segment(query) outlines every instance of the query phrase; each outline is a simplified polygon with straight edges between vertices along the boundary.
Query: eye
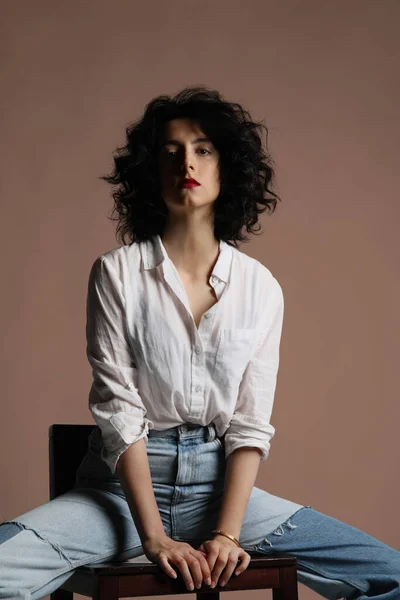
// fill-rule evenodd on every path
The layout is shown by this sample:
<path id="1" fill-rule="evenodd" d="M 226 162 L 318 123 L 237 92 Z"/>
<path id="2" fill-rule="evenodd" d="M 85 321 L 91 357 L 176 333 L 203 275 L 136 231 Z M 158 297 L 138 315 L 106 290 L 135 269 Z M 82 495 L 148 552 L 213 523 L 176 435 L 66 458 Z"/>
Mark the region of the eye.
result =
<path id="1" fill-rule="evenodd" d="M 161 153 L 160 158 L 163 159 L 163 158 L 167 160 L 172 159 L 176 156 L 177 153 L 175 151 L 171 151 L 165 150 Z"/>
<path id="2" fill-rule="evenodd" d="M 164 150 L 164 156 L 166 156 L 168 158 L 175 158 L 177 154 L 177 152 L 172 150 Z M 197 151 L 201 153 L 203 153 L 202 152 L 206 154 L 201 154 L 204 156 L 210 154 L 212 154 L 212 152 L 205 148 L 201 148 Z"/>

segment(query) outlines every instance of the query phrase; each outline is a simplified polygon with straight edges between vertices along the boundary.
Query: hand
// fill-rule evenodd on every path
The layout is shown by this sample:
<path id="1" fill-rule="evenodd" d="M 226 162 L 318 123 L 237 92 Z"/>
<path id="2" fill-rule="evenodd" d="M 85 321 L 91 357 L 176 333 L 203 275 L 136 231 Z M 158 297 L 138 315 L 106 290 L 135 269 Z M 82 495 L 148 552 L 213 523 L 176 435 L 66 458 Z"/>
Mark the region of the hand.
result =
<path id="1" fill-rule="evenodd" d="M 223 570 L 223 573 L 219 585 L 224 586 L 228 581 L 234 571 L 237 576 L 244 571 L 250 563 L 251 557 L 245 550 L 239 547 L 232 541 L 228 538 L 217 534 L 214 539 L 205 541 L 199 546 L 198 550 L 207 552 L 207 560 L 211 573 L 212 580 L 211 587 L 215 587 Z M 237 567 L 238 560 L 242 563 Z"/>
<path id="2" fill-rule="evenodd" d="M 148 559 L 159 564 L 159 566 L 172 578 L 177 578 L 177 572 L 169 565 L 172 563 L 178 567 L 186 585 L 188 590 L 192 591 L 195 585 L 198 590 L 201 587 L 203 580 L 210 586 L 211 580 L 210 570 L 206 558 L 206 553 L 196 549 L 186 542 L 178 542 L 166 536 L 165 537 L 149 540 L 143 543 L 143 549 L 145 554 Z"/>

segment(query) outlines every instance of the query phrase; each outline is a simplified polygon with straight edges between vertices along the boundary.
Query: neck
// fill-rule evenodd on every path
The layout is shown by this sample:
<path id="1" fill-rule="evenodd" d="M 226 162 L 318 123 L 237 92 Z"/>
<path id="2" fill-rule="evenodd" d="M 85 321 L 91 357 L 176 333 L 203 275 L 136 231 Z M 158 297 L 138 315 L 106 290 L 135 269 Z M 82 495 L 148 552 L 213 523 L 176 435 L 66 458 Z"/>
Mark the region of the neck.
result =
<path id="1" fill-rule="evenodd" d="M 219 254 L 219 242 L 215 238 L 212 229 L 208 226 L 192 228 L 175 226 L 166 226 L 160 237 L 169 257 L 179 272 L 185 277 L 193 281 L 208 281 Z"/>

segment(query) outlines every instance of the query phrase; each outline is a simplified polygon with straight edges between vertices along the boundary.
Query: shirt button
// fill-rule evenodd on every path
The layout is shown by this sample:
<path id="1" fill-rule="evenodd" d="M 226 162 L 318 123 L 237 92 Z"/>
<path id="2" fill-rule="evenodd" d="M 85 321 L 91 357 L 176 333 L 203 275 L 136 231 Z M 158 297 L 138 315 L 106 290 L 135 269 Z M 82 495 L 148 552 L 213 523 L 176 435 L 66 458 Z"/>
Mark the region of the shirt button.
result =
<path id="1" fill-rule="evenodd" d="M 214 282 L 218 279 L 217 278 L 216 276 L 212 276 L 211 279 L 212 282 Z"/>
<path id="2" fill-rule="evenodd" d="M 201 349 L 197 347 L 195 350 L 195 352 L 197 355 L 201 353 Z"/>
<path id="3" fill-rule="evenodd" d="M 201 390 L 201 386 L 199 385 L 197 386 L 196 386 L 195 390 L 196 392 L 200 392 Z"/>
<path id="4" fill-rule="evenodd" d="M 207 312 L 205 315 L 205 319 L 206 317 L 207 319 L 211 317 L 211 313 Z"/>

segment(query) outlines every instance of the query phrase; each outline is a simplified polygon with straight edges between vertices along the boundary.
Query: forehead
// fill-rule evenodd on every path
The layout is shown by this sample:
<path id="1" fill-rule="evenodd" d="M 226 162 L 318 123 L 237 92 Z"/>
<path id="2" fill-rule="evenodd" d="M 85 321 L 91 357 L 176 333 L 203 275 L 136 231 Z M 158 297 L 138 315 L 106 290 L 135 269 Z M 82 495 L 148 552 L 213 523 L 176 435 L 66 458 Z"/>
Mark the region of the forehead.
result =
<path id="1" fill-rule="evenodd" d="M 180 133 L 190 135 L 205 135 L 201 128 L 199 124 L 195 119 L 187 118 L 177 118 L 169 121 L 165 124 L 163 133 L 165 138 L 166 138 L 174 134 L 178 134 Z"/>

